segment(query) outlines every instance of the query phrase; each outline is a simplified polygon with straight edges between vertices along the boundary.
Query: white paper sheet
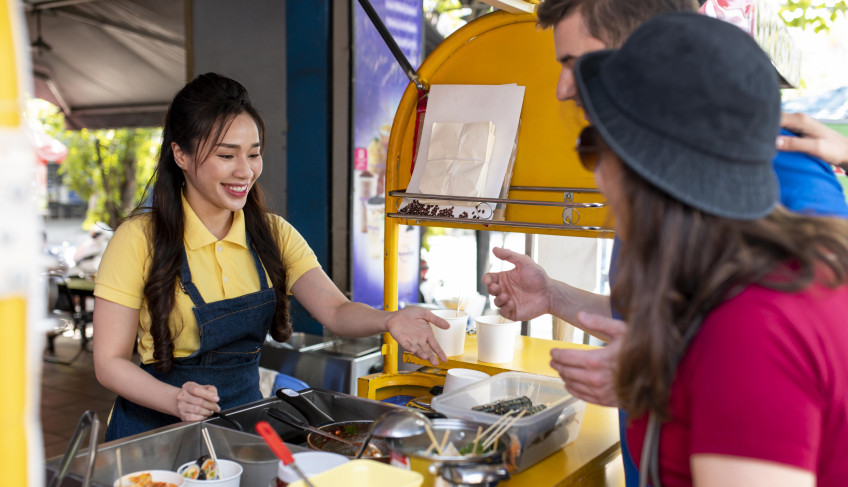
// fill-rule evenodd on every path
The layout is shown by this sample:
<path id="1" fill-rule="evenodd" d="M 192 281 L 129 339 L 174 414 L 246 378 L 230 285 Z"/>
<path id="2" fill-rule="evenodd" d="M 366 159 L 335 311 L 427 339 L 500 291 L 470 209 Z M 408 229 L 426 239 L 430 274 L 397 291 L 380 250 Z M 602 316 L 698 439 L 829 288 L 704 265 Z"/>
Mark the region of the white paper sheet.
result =
<path id="1" fill-rule="evenodd" d="M 498 198 L 502 187 L 517 134 L 525 88 L 517 85 L 433 85 L 430 90 L 428 103 L 414 169 L 406 192 L 413 193 L 424 193 L 419 186 L 426 168 L 434 122 L 470 123 L 475 122 L 493 122 L 495 129 L 494 143 L 485 184 L 480 196 L 487 198 Z M 414 205 L 410 198 L 402 200 L 400 208 L 412 214 L 426 214 L 459 218 L 491 219 L 496 204 L 488 203 L 457 205 L 447 201 L 437 205 L 429 205 L 418 202 Z"/>

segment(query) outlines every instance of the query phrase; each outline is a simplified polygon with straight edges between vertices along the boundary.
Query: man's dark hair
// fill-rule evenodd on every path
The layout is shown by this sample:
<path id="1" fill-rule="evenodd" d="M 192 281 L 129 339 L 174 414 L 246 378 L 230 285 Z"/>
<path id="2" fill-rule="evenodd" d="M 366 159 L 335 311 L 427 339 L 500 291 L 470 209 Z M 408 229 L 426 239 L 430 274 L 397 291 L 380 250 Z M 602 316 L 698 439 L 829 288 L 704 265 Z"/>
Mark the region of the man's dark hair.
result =
<path id="1" fill-rule="evenodd" d="M 538 25 L 544 28 L 552 28 L 563 19 L 577 12 L 581 13 L 587 30 L 591 36 L 603 42 L 609 48 L 618 48 L 631 33 L 645 21 L 657 15 L 675 12 L 695 12 L 698 7 L 698 0 L 546 0 L 537 8 Z"/>

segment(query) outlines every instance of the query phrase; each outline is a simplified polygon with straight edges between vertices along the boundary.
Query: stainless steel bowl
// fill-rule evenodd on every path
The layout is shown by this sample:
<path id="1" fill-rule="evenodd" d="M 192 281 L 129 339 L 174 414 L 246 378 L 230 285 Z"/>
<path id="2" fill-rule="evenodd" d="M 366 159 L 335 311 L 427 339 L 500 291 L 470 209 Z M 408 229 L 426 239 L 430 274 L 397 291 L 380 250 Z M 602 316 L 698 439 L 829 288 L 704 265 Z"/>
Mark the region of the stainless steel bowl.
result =
<path id="1" fill-rule="evenodd" d="M 519 446 L 514 437 L 507 433 L 503 435 L 490 452 L 474 455 L 438 456 L 435 452 L 427 452 L 432 442 L 427 434 L 399 439 L 386 439 L 391 451 L 392 463 L 403 464 L 425 476 L 423 486 L 435 486 L 439 477 L 438 485 L 465 486 L 481 486 L 492 487 L 509 477 L 514 468 Z M 479 425 L 484 431 L 487 426 L 473 422 L 457 419 L 434 419 L 432 422 L 434 435 L 437 441 L 442 441 L 447 430 L 448 440 L 459 450 L 473 444 Z"/>

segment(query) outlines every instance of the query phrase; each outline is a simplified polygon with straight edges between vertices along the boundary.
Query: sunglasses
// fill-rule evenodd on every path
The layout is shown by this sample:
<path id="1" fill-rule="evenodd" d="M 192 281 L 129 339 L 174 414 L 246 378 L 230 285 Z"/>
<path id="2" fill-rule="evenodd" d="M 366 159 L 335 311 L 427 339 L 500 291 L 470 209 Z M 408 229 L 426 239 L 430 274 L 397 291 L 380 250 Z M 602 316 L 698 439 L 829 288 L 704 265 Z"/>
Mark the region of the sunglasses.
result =
<path id="1" fill-rule="evenodd" d="M 607 149 L 607 146 L 594 126 L 587 126 L 581 132 L 578 138 L 575 150 L 577 151 L 580 161 L 584 168 L 593 173 L 600 158 L 601 152 Z"/>

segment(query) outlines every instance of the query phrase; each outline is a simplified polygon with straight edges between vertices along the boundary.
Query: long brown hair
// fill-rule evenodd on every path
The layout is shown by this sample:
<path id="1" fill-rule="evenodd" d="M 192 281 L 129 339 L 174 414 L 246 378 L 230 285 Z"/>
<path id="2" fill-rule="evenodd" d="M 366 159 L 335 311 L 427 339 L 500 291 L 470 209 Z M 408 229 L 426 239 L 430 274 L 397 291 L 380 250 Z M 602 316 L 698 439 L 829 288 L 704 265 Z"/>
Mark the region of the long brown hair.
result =
<path id="1" fill-rule="evenodd" d="M 615 384 L 621 406 L 632 415 L 654 412 L 667 420 L 670 386 L 683 345 L 683 338 L 697 317 L 702 316 L 749 284 L 757 284 L 777 290 L 789 292 L 802 289 L 823 273 L 828 276 L 827 285 L 836 286 L 845 282 L 848 275 L 848 222 L 842 219 L 804 216 L 779 207 L 766 217 L 753 221 L 731 220 L 710 215 L 679 202 L 651 185 L 623 164 L 615 160 L 623 170 L 622 200 L 631 212 L 626 222 L 617 222 L 625 240 L 620 247 L 616 282 L 612 292 L 613 305 L 622 313 L 628 323 L 628 333 L 621 352 Z"/>
<path id="2" fill-rule="evenodd" d="M 150 199 L 134 210 L 131 218 L 150 212 L 151 224 L 148 233 L 152 256 L 144 289 L 151 320 L 150 330 L 154 343 L 155 368 L 161 372 L 170 371 L 174 360 L 173 332 L 169 325 L 169 316 L 175 304 L 176 292 L 181 292 L 178 281 L 183 252 L 184 217 L 181 199 L 184 177 L 181 169 L 177 167 L 171 147 L 172 141 L 198 161 L 204 161 L 218 140 L 224 135 L 232 120 L 242 113 L 248 114 L 256 123 L 260 138 L 260 150 L 265 151 L 265 125 L 244 87 L 234 80 L 212 73 L 199 76 L 180 90 L 172 102 L 165 118 L 162 141 L 157 166 L 147 188 Z M 283 264 L 278 230 L 266 208 L 264 193 L 257 181 L 248 194 L 244 210 L 246 230 L 268 274 L 277 296 L 276 309 L 271 330 L 272 337 L 279 342 L 287 341 L 291 334 L 286 286 L 286 273 Z"/>

